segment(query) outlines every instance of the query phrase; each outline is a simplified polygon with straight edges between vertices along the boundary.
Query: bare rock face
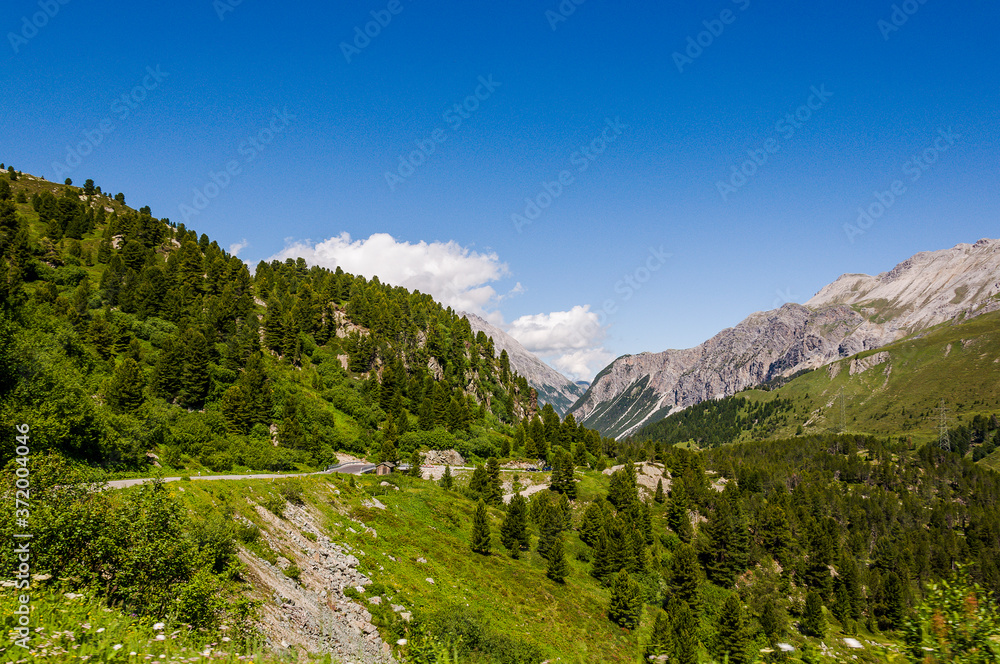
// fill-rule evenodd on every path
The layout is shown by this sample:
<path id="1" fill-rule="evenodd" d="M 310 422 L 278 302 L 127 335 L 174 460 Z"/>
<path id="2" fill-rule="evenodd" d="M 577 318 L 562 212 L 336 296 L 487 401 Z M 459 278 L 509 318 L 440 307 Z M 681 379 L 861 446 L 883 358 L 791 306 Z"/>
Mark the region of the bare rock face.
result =
<path id="1" fill-rule="evenodd" d="M 843 275 L 803 305 L 789 303 L 776 310 L 754 313 L 736 326 L 723 331 L 696 348 L 623 356 L 599 373 L 583 397 L 569 410 L 577 420 L 608 435 L 621 436 L 634 432 L 642 425 L 705 400 L 732 395 L 744 389 L 806 370 L 818 368 L 835 360 L 880 347 L 931 326 L 1000 309 L 1000 240 L 981 240 L 974 245 L 962 244 L 948 250 L 920 253 L 879 276 Z M 863 369 L 873 367 L 874 357 Z"/>
<path id="2" fill-rule="evenodd" d="M 525 348 L 514 338 L 477 315 L 464 312 L 460 314 L 467 318 L 474 333 L 481 331 L 493 340 L 497 357 L 503 350 L 507 351 L 511 367 L 527 380 L 528 384 L 538 392 L 539 405 L 551 404 L 558 414 L 562 414 L 584 393 L 585 389 L 543 362 L 536 356 Z"/>

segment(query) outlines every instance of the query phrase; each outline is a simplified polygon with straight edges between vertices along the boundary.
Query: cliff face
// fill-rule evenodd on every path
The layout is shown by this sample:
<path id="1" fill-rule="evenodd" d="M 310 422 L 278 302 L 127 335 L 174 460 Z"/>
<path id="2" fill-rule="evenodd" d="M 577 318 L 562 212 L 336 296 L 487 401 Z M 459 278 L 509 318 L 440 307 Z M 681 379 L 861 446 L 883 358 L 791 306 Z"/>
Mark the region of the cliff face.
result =
<path id="1" fill-rule="evenodd" d="M 507 351 L 511 367 L 527 380 L 528 384 L 538 392 L 539 405 L 549 403 L 561 415 L 580 398 L 585 389 L 543 362 L 536 356 L 525 348 L 514 338 L 477 315 L 464 312 L 460 314 L 467 318 L 474 333 L 481 331 L 493 340 L 496 354 L 499 355 L 503 349 Z"/>
<path id="2" fill-rule="evenodd" d="M 892 271 L 875 276 L 853 274 L 842 276 L 803 305 L 789 304 L 773 311 L 754 313 L 733 328 L 726 329 L 695 348 L 619 357 L 596 377 L 587 392 L 570 410 L 577 420 L 608 435 L 625 436 L 644 424 L 705 400 L 731 395 L 743 389 L 826 364 L 834 360 L 879 347 L 927 327 L 1000 309 L 1000 240 L 981 240 L 974 245 L 962 244 L 948 250 L 921 253 L 896 266 Z"/>

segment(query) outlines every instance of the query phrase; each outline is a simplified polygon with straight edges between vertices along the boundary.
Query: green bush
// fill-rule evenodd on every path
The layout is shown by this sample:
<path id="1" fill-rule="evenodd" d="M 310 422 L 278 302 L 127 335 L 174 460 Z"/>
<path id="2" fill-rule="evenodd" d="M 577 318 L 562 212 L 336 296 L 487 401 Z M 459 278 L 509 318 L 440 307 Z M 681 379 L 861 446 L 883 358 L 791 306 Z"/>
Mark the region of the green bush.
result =
<path id="1" fill-rule="evenodd" d="M 263 504 L 264 507 L 280 518 L 284 518 L 284 511 L 286 504 L 285 499 L 279 496 L 269 494 Z"/>
<path id="2" fill-rule="evenodd" d="M 279 487 L 279 494 L 287 501 L 295 505 L 304 505 L 302 484 L 296 480 L 290 480 L 282 483 Z"/>

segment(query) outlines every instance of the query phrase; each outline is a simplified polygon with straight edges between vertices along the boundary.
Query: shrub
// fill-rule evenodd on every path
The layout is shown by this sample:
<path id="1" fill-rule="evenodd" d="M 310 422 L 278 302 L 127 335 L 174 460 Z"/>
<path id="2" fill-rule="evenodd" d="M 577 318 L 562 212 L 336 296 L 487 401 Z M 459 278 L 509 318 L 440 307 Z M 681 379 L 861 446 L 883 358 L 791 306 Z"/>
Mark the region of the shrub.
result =
<path id="1" fill-rule="evenodd" d="M 296 505 L 303 505 L 304 503 L 302 486 L 301 483 L 295 480 L 285 482 L 280 485 L 279 490 L 280 495 L 287 501 Z"/>
<path id="2" fill-rule="evenodd" d="M 264 507 L 280 518 L 284 518 L 284 510 L 286 505 L 286 501 L 282 497 L 271 494 L 264 500 L 263 507 Z"/>

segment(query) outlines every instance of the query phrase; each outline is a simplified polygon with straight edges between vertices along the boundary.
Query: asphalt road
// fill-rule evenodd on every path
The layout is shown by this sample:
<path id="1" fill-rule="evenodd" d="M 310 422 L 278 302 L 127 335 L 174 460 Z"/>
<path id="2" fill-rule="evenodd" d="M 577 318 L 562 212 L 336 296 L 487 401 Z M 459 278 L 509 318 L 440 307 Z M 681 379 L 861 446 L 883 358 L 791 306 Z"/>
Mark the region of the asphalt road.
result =
<path id="1" fill-rule="evenodd" d="M 234 480 L 257 479 L 275 479 L 299 477 L 322 474 L 326 474 L 332 472 L 345 472 L 340 469 L 333 471 L 321 471 L 313 473 L 283 474 L 226 475 L 194 475 L 190 476 L 191 481 L 202 480 Z M 157 478 L 135 478 L 131 479 L 115 480 L 107 482 L 109 488 L 124 488 L 141 484 L 152 481 Z M 165 482 L 179 481 L 181 477 L 166 477 L 161 479 Z"/>

